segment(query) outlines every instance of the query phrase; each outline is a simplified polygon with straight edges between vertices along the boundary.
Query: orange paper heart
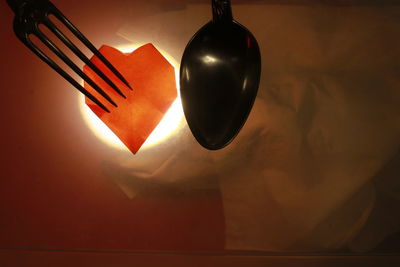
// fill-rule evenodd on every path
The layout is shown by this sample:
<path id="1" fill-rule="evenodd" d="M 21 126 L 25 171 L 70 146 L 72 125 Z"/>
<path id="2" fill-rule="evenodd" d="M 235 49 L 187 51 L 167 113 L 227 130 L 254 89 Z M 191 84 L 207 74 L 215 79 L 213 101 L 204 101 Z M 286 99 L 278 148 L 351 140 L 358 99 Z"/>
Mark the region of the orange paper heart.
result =
<path id="1" fill-rule="evenodd" d="M 85 82 L 84 87 L 105 105 L 110 111 L 110 113 L 105 112 L 92 101 L 86 98 L 86 103 L 90 108 L 119 138 L 130 150 L 134 154 L 138 151 L 145 141 L 161 120 L 177 96 L 177 91 L 175 77 L 174 68 L 152 44 L 146 44 L 129 54 L 125 54 L 112 47 L 106 46 L 102 46 L 99 50 L 118 70 L 131 85 L 133 90 L 124 85 L 95 55 L 91 60 L 102 71 L 121 89 L 126 99 L 117 94 L 114 90 L 87 66 L 84 67 L 84 72 L 98 84 L 116 103 L 119 107 L 115 107 L 106 100 L 100 95 L 89 85 Z"/>

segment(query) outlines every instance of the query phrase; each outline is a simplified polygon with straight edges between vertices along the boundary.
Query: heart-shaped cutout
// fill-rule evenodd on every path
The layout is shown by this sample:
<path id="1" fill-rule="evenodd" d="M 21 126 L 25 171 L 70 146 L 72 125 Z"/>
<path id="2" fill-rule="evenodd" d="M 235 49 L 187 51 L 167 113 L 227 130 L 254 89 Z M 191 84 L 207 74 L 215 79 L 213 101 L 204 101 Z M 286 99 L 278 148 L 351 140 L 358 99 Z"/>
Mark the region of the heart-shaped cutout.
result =
<path id="1" fill-rule="evenodd" d="M 124 84 L 95 56 L 90 60 L 115 83 L 121 90 L 126 97 L 125 99 L 119 95 L 88 66 L 84 66 L 84 72 L 104 90 L 114 101 L 119 107 L 115 107 L 106 100 L 89 85 L 85 82 L 84 87 L 105 105 L 110 110 L 110 114 L 106 112 L 86 97 L 86 103 L 90 108 L 118 137 L 129 149 L 135 155 L 140 148 L 159 123 L 171 105 L 177 97 L 177 92 L 174 68 L 152 44 L 146 44 L 128 54 L 124 54 L 116 49 L 109 46 L 102 46 L 99 50 L 120 72 L 133 88 L 132 90 Z"/>

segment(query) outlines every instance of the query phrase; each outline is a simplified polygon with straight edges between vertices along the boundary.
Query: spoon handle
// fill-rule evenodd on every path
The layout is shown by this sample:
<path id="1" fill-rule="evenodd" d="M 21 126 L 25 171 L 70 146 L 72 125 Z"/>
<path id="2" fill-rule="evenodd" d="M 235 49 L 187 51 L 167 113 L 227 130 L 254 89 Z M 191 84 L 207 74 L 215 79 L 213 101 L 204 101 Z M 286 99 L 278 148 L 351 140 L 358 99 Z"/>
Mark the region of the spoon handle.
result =
<path id="1" fill-rule="evenodd" d="M 229 0 L 212 0 L 212 4 L 213 20 L 215 22 L 231 22 L 233 19 L 231 5 L 231 1 Z"/>

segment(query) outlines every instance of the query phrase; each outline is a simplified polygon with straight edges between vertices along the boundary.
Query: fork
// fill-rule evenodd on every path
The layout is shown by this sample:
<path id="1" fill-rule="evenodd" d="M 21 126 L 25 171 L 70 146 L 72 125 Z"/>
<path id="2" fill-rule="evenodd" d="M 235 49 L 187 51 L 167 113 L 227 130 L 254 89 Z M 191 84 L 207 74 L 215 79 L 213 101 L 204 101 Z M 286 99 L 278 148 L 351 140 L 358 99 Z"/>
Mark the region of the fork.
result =
<path id="1" fill-rule="evenodd" d="M 32 41 L 30 37 L 31 35 L 35 36 L 44 44 L 68 66 L 97 92 L 115 107 L 118 106 L 109 95 L 105 93 L 99 85 L 98 85 L 89 77 L 52 41 L 39 29 L 39 25 L 45 26 L 67 47 L 81 60 L 95 72 L 100 77 L 115 91 L 124 98 L 126 97 L 110 78 L 106 75 L 94 64 L 90 60 L 54 23 L 50 20 L 49 15 L 53 15 L 58 20 L 79 40 L 96 56 L 100 59 L 103 64 L 121 81 L 129 88 L 132 89 L 128 82 L 122 75 L 95 47 L 61 12 L 54 4 L 47 0 L 7 0 L 8 4 L 15 13 L 13 28 L 16 35 L 28 48 L 82 93 L 109 114 L 110 110 L 58 65 L 37 46 Z"/>

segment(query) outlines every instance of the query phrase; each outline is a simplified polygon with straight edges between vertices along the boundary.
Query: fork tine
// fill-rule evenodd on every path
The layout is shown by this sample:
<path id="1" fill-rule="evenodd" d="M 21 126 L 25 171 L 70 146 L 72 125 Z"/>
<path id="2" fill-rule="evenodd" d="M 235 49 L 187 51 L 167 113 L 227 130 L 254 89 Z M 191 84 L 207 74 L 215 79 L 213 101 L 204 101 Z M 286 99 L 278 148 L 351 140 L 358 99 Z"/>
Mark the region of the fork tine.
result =
<path id="1" fill-rule="evenodd" d="M 87 65 L 99 76 L 109 85 L 121 96 L 125 99 L 126 97 L 122 92 L 104 73 L 80 50 L 76 47 L 70 39 L 61 32 L 58 28 L 50 19 L 47 19 L 42 23 L 45 24 L 53 33 L 77 56 Z"/>
<path id="2" fill-rule="evenodd" d="M 82 93 L 101 108 L 108 113 L 111 111 L 89 92 L 74 79 L 68 74 L 60 67 L 50 58 L 31 41 L 27 35 L 23 37 L 19 36 L 20 40 L 33 52 L 41 59 L 46 63 L 65 79 L 70 83 L 78 90 Z"/>
<path id="3" fill-rule="evenodd" d="M 128 82 L 118 70 L 99 52 L 95 47 L 77 28 L 64 16 L 60 10 L 58 10 L 54 5 L 54 7 L 51 14 L 52 14 L 64 24 L 80 41 L 88 47 L 90 51 L 96 55 L 117 77 L 126 85 L 131 89 L 133 89 L 132 88 Z"/>
<path id="4" fill-rule="evenodd" d="M 117 104 L 112 100 L 110 96 L 103 91 L 93 80 L 89 77 L 70 59 L 50 40 L 38 29 L 35 34 L 45 45 L 61 59 L 72 69 L 85 81 L 90 85 L 100 94 L 106 99 L 113 105 L 117 108 Z"/>

